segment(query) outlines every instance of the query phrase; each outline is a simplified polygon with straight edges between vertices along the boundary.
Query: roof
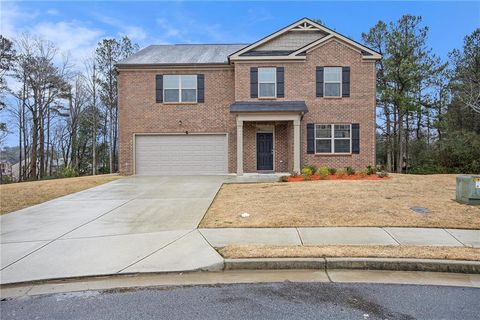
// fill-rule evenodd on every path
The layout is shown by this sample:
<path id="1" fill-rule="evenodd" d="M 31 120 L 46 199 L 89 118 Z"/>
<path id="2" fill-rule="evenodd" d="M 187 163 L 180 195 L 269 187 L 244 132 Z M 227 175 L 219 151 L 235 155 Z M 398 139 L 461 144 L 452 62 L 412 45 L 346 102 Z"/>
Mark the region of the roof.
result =
<path id="1" fill-rule="evenodd" d="M 247 112 L 245 113 L 254 112 L 301 112 L 305 113 L 309 111 L 304 101 L 240 101 L 233 103 L 230 107 L 230 112 L 235 113 L 240 113 Z"/>
<path id="2" fill-rule="evenodd" d="M 172 65 L 183 64 L 227 64 L 229 55 L 247 46 L 249 44 L 178 44 L 174 45 L 151 45 L 139 51 L 126 59 L 119 62 L 118 65 L 135 65 L 158 64 Z"/>

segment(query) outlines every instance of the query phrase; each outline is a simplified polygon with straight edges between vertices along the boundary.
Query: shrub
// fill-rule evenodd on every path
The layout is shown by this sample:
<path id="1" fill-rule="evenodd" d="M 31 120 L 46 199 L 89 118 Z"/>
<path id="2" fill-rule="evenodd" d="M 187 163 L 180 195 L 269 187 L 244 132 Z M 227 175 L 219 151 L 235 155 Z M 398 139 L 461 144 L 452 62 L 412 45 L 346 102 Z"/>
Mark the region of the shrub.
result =
<path id="1" fill-rule="evenodd" d="M 355 174 L 355 170 L 350 166 L 346 166 L 348 167 L 345 167 L 345 171 L 347 175 L 353 175 Z"/>
<path id="2" fill-rule="evenodd" d="M 67 165 L 62 169 L 61 174 L 60 172 L 61 177 L 67 178 L 71 177 L 75 177 L 76 175 L 75 169 L 72 167 Z"/>
<path id="3" fill-rule="evenodd" d="M 313 175 L 317 170 L 317 167 L 313 165 L 306 165 L 302 168 L 309 168 L 311 171 Z"/>
<path id="4" fill-rule="evenodd" d="M 370 175 L 368 168 L 364 169 L 363 168 L 360 172 L 360 176 L 363 177 L 367 177 L 365 176 Z"/>
<path id="5" fill-rule="evenodd" d="M 304 166 L 301 171 L 302 175 L 304 176 L 305 180 L 309 180 L 312 174 L 313 174 L 311 168 L 308 166 Z"/>
<path id="6" fill-rule="evenodd" d="M 344 177 L 346 174 L 345 170 L 341 169 L 340 169 L 336 171 L 336 176 L 340 178 Z"/>
<path id="7" fill-rule="evenodd" d="M 385 171 L 379 171 L 378 173 L 377 171 L 377 176 L 381 178 L 388 177 L 388 173 Z"/>
<path id="8" fill-rule="evenodd" d="M 329 174 L 329 169 L 326 167 L 321 167 L 317 169 L 316 174 L 316 175 L 320 176 L 321 179 L 325 179 Z"/>
<path id="9" fill-rule="evenodd" d="M 328 168 L 328 170 L 331 175 L 335 175 L 335 174 L 337 171 L 337 169 L 332 167 L 333 168 Z"/>
<path id="10" fill-rule="evenodd" d="M 367 175 L 371 175 L 376 173 L 377 169 L 376 171 L 376 168 L 370 165 L 369 165 L 366 167 Z"/>

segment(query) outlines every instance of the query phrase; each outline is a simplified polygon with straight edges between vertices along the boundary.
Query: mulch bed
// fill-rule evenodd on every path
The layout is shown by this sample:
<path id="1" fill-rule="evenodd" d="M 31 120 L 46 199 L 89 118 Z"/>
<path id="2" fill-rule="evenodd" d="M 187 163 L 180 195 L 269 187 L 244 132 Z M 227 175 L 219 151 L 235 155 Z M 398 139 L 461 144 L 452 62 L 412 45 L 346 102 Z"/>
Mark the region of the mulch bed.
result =
<path id="1" fill-rule="evenodd" d="M 301 175 L 299 176 L 292 176 L 288 177 L 288 182 L 292 182 L 307 181 L 312 180 L 310 181 L 325 180 L 386 180 L 390 178 L 388 177 L 380 177 L 376 174 L 363 176 L 358 173 L 356 173 L 352 175 L 336 176 L 338 175 L 329 175 L 323 178 L 322 178 L 318 175 L 313 175 L 305 179 L 305 177 Z"/>

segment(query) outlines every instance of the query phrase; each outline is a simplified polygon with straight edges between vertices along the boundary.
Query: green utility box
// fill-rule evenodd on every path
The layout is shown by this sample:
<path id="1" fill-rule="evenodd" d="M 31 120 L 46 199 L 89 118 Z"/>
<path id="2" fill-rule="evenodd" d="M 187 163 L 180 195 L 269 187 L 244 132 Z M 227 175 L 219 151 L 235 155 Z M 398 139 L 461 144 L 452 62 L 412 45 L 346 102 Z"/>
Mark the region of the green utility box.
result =
<path id="1" fill-rule="evenodd" d="M 456 180 L 456 200 L 459 202 L 472 205 L 480 205 L 480 176 L 458 176 Z"/>

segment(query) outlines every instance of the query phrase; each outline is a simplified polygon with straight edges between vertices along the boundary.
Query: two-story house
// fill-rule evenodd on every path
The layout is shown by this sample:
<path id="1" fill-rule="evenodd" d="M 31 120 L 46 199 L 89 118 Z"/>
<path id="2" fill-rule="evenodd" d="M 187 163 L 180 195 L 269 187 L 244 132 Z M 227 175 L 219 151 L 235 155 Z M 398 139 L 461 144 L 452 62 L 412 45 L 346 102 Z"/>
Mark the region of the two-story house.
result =
<path id="1" fill-rule="evenodd" d="M 119 76 L 119 165 L 121 174 L 157 175 L 172 174 L 212 174 L 268 172 L 299 172 L 303 165 L 308 164 L 340 168 L 347 166 L 358 168 L 375 163 L 375 102 L 376 62 L 381 58 L 380 54 L 352 40 L 309 19 L 304 18 L 252 44 L 152 45 L 140 51 L 117 65 Z"/>

